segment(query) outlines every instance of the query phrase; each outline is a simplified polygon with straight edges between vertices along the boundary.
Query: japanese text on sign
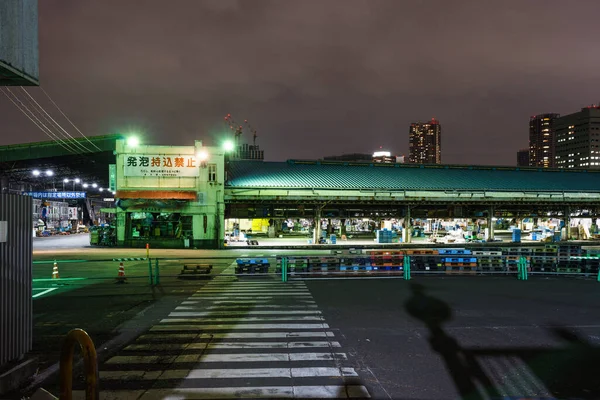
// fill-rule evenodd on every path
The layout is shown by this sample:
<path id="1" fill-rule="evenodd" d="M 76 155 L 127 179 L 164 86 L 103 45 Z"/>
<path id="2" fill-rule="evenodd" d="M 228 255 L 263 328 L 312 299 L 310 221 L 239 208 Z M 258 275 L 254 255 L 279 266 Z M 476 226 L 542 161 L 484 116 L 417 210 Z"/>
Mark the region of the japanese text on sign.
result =
<path id="1" fill-rule="evenodd" d="M 81 199 L 86 198 L 86 192 L 22 192 L 23 195 L 27 195 L 36 198 L 60 199 Z"/>
<path id="2" fill-rule="evenodd" d="M 199 173 L 198 164 L 194 155 L 123 155 L 124 169 L 124 175 L 138 177 L 148 176 L 157 177 L 196 177 Z"/>

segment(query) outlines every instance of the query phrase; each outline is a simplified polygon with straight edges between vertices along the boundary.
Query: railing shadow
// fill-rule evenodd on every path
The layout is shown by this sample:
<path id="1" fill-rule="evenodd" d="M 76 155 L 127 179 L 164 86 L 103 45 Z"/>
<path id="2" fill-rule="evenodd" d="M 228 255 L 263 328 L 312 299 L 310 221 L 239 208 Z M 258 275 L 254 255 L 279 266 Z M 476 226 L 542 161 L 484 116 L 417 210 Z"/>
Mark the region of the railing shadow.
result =
<path id="1" fill-rule="evenodd" d="M 405 304 L 406 311 L 413 317 L 423 322 L 429 331 L 428 339 L 432 349 L 441 356 L 462 399 L 482 399 L 536 397 L 568 399 L 600 399 L 600 347 L 594 346 L 576 333 L 556 324 L 547 328 L 554 336 L 565 342 L 561 348 L 531 347 L 466 348 L 444 330 L 443 325 L 453 319 L 452 308 L 443 301 L 427 294 L 424 287 L 418 284 L 411 284 L 412 295 Z"/>

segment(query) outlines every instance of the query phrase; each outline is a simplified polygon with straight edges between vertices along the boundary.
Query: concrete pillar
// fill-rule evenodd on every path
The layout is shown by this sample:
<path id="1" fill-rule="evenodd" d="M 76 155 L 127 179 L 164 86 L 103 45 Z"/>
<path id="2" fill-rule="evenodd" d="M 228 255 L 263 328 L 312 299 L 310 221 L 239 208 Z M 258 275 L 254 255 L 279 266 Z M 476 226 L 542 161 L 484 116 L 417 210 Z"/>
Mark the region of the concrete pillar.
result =
<path id="1" fill-rule="evenodd" d="M 341 219 L 340 235 L 346 235 L 346 219 Z"/>
<path id="2" fill-rule="evenodd" d="M 412 237 L 411 219 L 410 206 L 406 206 L 406 211 L 404 227 L 404 236 L 406 240 L 404 241 L 407 243 L 411 243 Z"/>
<path id="3" fill-rule="evenodd" d="M 490 206 L 488 212 L 487 224 L 488 226 L 488 234 L 489 232 L 488 238 L 490 241 L 494 239 L 494 223 L 493 219 L 494 213 L 494 206 Z"/>
<path id="4" fill-rule="evenodd" d="M 564 214 L 565 232 L 565 237 L 561 239 L 566 240 L 570 240 L 571 235 L 570 222 L 571 216 L 570 207 L 566 206 L 564 210 Z"/>
<path id="5" fill-rule="evenodd" d="M 315 225 L 313 237 L 313 241 L 314 245 L 319 243 L 319 239 L 321 236 L 321 210 L 318 206 L 315 212 Z"/>
<path id="6" fill-rule="evenodd" d="M 331 218 L 328 218 L 327 227 L 327 234 L 328 238 L 333 232 L 332 231 L 332 227 Z"/>

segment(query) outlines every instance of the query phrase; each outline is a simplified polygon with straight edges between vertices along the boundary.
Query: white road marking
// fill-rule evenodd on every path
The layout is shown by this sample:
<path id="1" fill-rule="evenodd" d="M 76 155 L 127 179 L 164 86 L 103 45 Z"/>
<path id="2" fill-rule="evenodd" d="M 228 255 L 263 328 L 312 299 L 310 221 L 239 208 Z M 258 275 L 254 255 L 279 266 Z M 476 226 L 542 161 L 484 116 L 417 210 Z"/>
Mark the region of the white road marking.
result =
<path id="1" fill-rule="evenodd" d="M 160 321 L 161 325 L 156 325 L 149 330 L 172 330 L 176 331 L 178 330 L 185 331 L 192 330 L 197 331 L 220 330 L 228 330 L 232 329 L 239 330 L 249 330 L 254 329 L 258 330 L 277 329 L 329 329 L 329 325 L 325 323 L 319 324 L 296 324 L 292 323 L 258 324 L 222 324 L 206 325 L 202 324 L 190 325 L 165 325 L 171 322 L 177 322 L 172 320 L 164 319 Z"/>
<path id="2" fill-rule="evenodd" d="M 313 301 L 309 301 L 314 304 L 306 304 L 305 302 L 302 304 L 282 305 L 266 304 L 247 304 L 246 302 L 236 301 L 226 301 L 229 303 L 238 303 L 238 305 L 204 305 L 206 302 L 199 300 L 188 300 L 181 303 L 182 305 L 203 304 L 198 306 L 208 310 L 217 309 L 236 309 L 238 310 L 248 308 L 256 309 L 260 308 L 283 309 L 303 309 L 307 307 L 318 307 Z M 222 302 L 216 301 L 211 303 L 213 304 L 221 303 Z"/>
<path id="3" fill-rule="evenodd" d="M 336 337 L 334 333 L 329 331 L 305 332 L 298 332 L 237 332 L 202 334 L 199 336 L 193 333 L 168 334 L 168 338 L 177 339 L 196 339 L 200 340 L 217 339 L 283 339 L 306 338 L 331 338 Z M 150 340 L 165 341 L 165 333 L 149 333 L 139 337 L 138 340 Z"/>
<path id="4" fill-rule="evenodd" d="M 213 311 L 209 312 L 205 311 L 199 311 L 195 312 L 195 316 L 209 316 L 228 315 L 233 316 L 238 315 L 242 316 L 253 315 L 284 315 L 307 314 L 321 314 L 321 311 L 317 310 L 291 310 L 271 311 L 267 310 L 259 311 L 231 310 L 226 311 Z M 200 306 L 179 306 L 174 309 L 177 310 L 204 310 L 207 308 Z"/>
<path id="5" fill-rule="evenodd" d="M 209 318 L 192 318 L 197 316 L 195 312 L 171 312 L 168 316 L 168 318 L 173 318 L 169 321 L 173 323 L 176 318 L 178 322 L 208 323 L 221 322 L 231 323 L 236 322 L 248 322 L 271 321 L 322 321 L 325 319 L 321 316 L 268 316 L 246 317 L 234 316 L 226 317 L 228 316 Z"/>
<path id="6" fill-rule="evenodd" d="M 181 400 L 228 399 L 251 398 L 300 398 L 304 399 L 311 398 L 329 399 L 360 398 L 371 398 L 365 386 L 361 385 L 352 385 L 342 386 L 324 385 L 322 386 L 266 386 L 258 387 L 252 386 L 212 388 L 185 388 L 115 391 L 102 390 L 102 399 L 137 400 Z M 85 391 L 73 391 L 73 399 L 85 399 Z"/>
<path id="7" fill-rule="evenodd" d="M 184 362 L 197 362 L 201 363 L 220 362 L 284 362 L 307 361 L 324 361 L 347 360 L 346 353 L 337 353 L 325 352 L 323 353 L 245 353 L 223 354 L 192 354 L 177 356 L 161 356 L 151 355 L 147 356 L 143 355 L 139 356 L 115 356 L 108 360 L 107 364 L 142 364 L 155 363 L 160 364 Z"/>
<path id="8" fill-rule="evenodd" d="M 59 289 L 57 288 L 48 288 L 39 293 L 37 293 L 34 295 L 32 295 L 32 298 L 36 298 L 53 291 Z"/>
<path id="9" fill-rule="evenodd" d="M 152 351 L 150 352 L 188 349 L 196 350 L 209 349 L 275 349 L 298 348 L 341 348 L 340 342 L 334 341 L 330 342 L 324 341 L 308 341 L 304 342 L 222 342 L 218 343 L 202 342 L 172 343 L 150 344 L 133 344 L 128 346 L 123 350 L 136 351 Z"/>

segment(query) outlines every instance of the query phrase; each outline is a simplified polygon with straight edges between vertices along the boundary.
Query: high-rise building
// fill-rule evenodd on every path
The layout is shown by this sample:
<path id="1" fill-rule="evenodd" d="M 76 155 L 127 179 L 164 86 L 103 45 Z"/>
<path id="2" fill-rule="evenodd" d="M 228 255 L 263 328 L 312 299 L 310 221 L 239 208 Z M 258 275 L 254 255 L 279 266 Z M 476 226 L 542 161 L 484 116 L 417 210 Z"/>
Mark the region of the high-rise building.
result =
<path id="1" fill-rule="evenodd" d="M 245 143 L 238 146 L 235 153 L 235 158 L 242 160 L 264 160 L 264 151 L 260 150 L 259 146 L 255 144 L 251 145 Z"/>
<path id="2" fill-rule="evenodd" d="M 521 167 L 525 167 L 529 166 L 529 150 L 528 148 L 526 149 L 522 149 L 517 152 L 517 166 Z"/>
<path id="3" fill-rule="evenodd" d="M 441 124 L 433 117 L 429 122 L 423 122 L 411 123 L 409 133 L 409 162 L 421 164 L 441 164 Z"/>
<path id="4" fill-rule="evenodd" d="M 600 169 L 600 105 L 593 105 L 581 109 L 581 111 L 558 118 L 555 122 L 555 163 L 558 168 L 575 168 Z"/>
<path id="5" fill-rule="evenodd" d="M 554 122 L 561 115 L 554 113 L 547 113 L 545 114 L 535 115 L 530 118 L 529 125 L 529 165 L 535 167 L 549 168 L 554 166 Z"/>

